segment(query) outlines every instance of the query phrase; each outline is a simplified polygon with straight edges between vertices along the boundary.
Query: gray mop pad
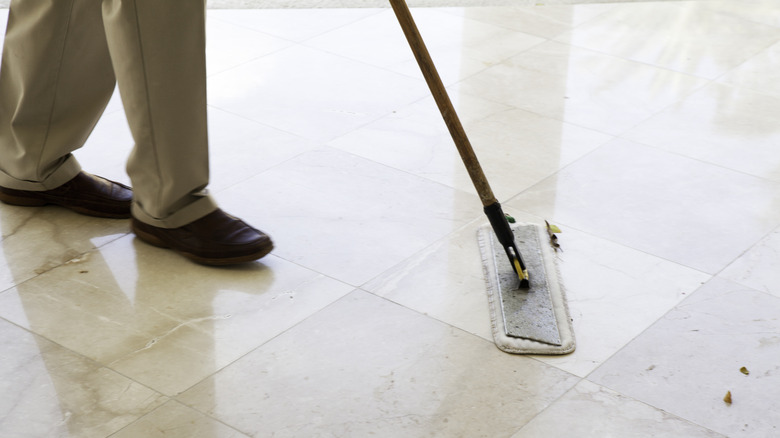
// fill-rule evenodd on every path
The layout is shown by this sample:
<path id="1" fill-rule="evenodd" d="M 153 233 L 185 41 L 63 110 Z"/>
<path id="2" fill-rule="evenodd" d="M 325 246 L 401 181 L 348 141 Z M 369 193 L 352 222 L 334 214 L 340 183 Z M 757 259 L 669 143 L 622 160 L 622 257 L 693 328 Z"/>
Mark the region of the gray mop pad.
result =
<path id="1" fill-rule="evenodd" d="M 512 226 L 517 246 L 529 273 L 530 289 L 517 289 L 519 281 L 510 264 L 503 247 L 497 240 L 491 226 L 481 227 L 477 233 L 482 254 L 484 271 L 488 285 L 488 294 L 493 336 L 498 348 L 508 353 L 521 354 L 563 355 L 573 352 L 575 348 L 574 332 L 557 264 L 557 258 L 545 228 L 530 224 L 516 224 Z"/>

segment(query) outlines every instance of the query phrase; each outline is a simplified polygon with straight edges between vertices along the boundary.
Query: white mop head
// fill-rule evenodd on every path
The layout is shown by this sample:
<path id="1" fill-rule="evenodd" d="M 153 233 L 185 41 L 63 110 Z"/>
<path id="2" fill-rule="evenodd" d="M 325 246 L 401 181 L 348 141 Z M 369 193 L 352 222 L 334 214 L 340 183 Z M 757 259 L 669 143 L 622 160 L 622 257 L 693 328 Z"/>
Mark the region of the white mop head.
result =
<path id="1" fill-rule="evenodd" d="M 531 285 L 529 289 L 517 289 L 518 280 L 501 245 L 490 226 L 481 227 L 477 232 L 483 260 L 483 267 L 487 283 L 492 329 L 494 340 L 498 348 L 508 353 L 521 354 L 563 355 L 575 351 L 574 332 L 557 263 L 557 256 L 549 240 L 549 236 L 545 228 L 531 224 L 516 224 L 511 226 L 515 236 L 515 242 L 528 269 Z M 507 331 L 507 318 L 516 322 L 518 317 L 522 320 Z M 543 342 L 535 339 L 554 339 L 554 341 Z M 519 331 L 524 337 L 517 337 Z"/>

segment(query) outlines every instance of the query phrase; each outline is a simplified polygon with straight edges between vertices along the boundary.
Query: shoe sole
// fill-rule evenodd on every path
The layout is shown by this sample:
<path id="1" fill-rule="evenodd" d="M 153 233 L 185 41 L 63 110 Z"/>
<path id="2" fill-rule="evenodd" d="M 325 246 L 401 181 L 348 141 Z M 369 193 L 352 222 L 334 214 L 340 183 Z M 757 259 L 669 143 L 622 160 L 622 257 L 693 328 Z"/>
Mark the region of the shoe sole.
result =
<path id="1" fill-rule="evenodd" d="M 127 219 L 131 217 L 130 210 L 126 213 L 114 213 L 90 209 L 85 207 L 64 205 L 60 203 L 53 202 L 43 199 L 18 196 L 11 195 L 6 193 L 0 192 L 0 201 L 6 204 L 10 205 L 26 207 L 41 207 L 49 205 L 54 205 L 71 210 L 77 213 L 89 216 L 96 217 L 118 219 Z"/>
<path id="2" fill-rule="evenodd" d="M 155 235 L 138 228 L 132 222 L 131 229 L 139 239 L 149 244 L 157 247 L 171 250 L 185 257 L 186 258 L 199 264 L 211 266 L 225 266 L 251 262 L 259 259 L 270 253 L 274 248 L 272 243 L 254 253 L 240 256 L 219 258 L 213 258 L 203 257 L 180 249 L 170 245 Z"/>

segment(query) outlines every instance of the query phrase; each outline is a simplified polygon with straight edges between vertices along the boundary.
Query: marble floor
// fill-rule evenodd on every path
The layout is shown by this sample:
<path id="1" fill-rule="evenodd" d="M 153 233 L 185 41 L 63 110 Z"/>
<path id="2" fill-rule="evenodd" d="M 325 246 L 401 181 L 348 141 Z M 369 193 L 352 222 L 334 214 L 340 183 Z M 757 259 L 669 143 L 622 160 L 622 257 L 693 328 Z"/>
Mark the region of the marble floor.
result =
<path id="1" fill-rule="evenodd" d="M 577 351 L 567 356 L 522 356 L 503 353 L 493 343 L 476 230 L 486 222 L 479 202 L 390 9 L 209 9 L 208 45 L 212 190 L 222 207 L 273 235 L 277 249 L 258 263 L 223 269 L 203 267 L 134 239 L 127 221 L 89 218 L 56 207 L 28 208 L 0 205 L 0 343 L 0 437 L 223 438 L 272 437 L 780 437 L 780 15 L 776 0 L 641 2 L 547 6 L 414 8 L 413 12 L 496 193 L 506 210 L 522 221 L 540 224 L 547 220 L 561 227 L 559 262 L 577 339 Z M 120 102 L 115 98 L 78 157 L 87 170 L 128 183 L 123 164 L 132 144 Z M 0 10 L 2 32 L 8 11 Z"/>

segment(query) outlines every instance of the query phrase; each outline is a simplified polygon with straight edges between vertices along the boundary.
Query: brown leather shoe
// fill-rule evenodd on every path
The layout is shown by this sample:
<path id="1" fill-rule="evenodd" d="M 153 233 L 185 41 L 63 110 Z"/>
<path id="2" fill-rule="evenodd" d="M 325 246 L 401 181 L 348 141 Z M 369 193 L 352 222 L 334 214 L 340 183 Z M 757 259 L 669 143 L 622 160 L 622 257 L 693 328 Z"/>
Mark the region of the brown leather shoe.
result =
<path id="1" fill-rule="evenodd" d="M 164 248 L 168 248 L 198 263 L 208 265 L 227 265 L 253 261 L 267 255 L 273 248 L 273 244 L 269 236 L 219 209 L 187 225 L 173 229 L 169 229 L 152 226 L 133 218 L 131 222 L 131 228 L 138 238 L 150 244 Z"/>
<path id="2" fill-rule="evenodd" d="M 26 191 L 0 187 L 0 201 L 10 205 L 29 206 L 57 205 L 85 215 L 110 218 L 129 218 L 132 200 L 132 189 L 122 184 L 81 171 L 77 176 L 59 187 L 46 191 Z"/>

